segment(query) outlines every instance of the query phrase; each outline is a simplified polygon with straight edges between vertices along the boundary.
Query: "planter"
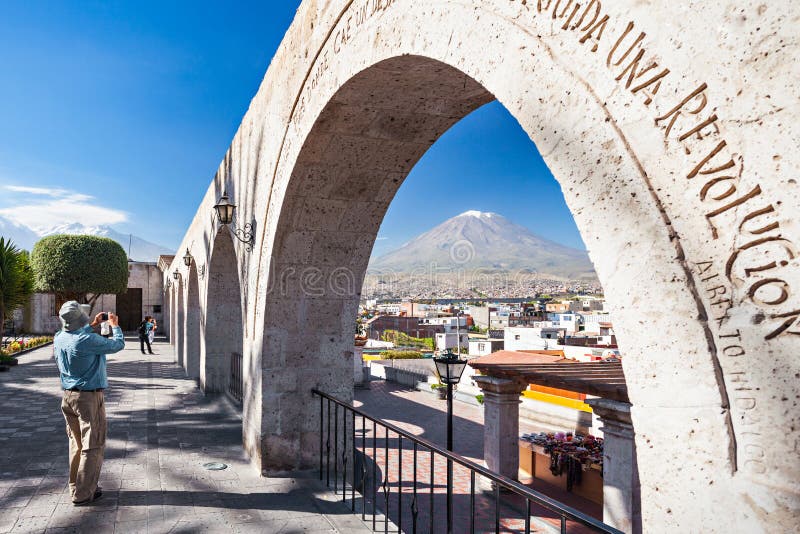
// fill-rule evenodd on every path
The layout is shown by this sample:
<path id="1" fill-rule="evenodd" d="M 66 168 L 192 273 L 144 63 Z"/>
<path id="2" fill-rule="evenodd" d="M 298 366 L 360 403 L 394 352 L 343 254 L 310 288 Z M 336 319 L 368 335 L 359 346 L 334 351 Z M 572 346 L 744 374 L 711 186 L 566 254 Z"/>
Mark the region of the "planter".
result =
<path id="1" fill-rule="evenodd" d="M 440 388 L 435 388 L 435 393 L 436 391 L 437 397 L 441 400 L 446 400 L 447 398 L 447 388 L 445 387 L 438 387 Z"/>

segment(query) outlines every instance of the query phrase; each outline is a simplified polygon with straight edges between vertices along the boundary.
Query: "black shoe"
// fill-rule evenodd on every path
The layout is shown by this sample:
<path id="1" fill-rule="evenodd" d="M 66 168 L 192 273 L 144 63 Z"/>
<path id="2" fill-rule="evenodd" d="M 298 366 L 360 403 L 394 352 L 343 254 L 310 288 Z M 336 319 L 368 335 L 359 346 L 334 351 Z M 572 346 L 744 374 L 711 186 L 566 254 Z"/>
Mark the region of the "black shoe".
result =
<path id="1" fill-rule="evenodd" d="M 146 356 L 146 352 L 145 351 L 141 351 L 143 355 L 144 353 Z"/>
<path id="2" fill-rule="evenodd" d="M 99 486 L 95 491 L 93 496 L 91 498 L 80 501 L 73 501 L 73 506 L 82 506 L 90 503 L 98 499 L 102 496 L 102 490 Z"/>
<path id="3" fill-rule="evenodd" d="M 151 355 L 155 355 L 155 353 L 153 352 L 148 353 Z"/>

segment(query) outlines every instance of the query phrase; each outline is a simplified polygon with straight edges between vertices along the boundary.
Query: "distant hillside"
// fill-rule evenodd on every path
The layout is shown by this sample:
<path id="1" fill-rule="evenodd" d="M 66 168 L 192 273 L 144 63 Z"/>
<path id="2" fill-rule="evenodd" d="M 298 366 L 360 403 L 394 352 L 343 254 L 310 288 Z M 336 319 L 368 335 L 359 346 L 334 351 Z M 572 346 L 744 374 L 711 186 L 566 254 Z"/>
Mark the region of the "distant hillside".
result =
<path id="1" fill-rule="evenodd" d="M 111 238 L 120 244 L 127 253 L 131 244 L 129 258 L 138 261 L 155 262 L 160 254 L 173 254 L 174 252 L 166 247 L 150 242 L 134 235 L 123 234 L 107 226 L 87 226 L 77 223 L 66 224 L 46 229 L 36 230 L 15 223 L 4 217 L 0 217 L 0 235 L 9 238 L 21 249 L 31 250 L 36 241 L 48 235 L 63 234 L 85 234 Z"/>
<path id="2" fill-rule="evenodd" d="M 497 214 L 474 211 L 469 211 L 448 220 L 413 239 L 398 249 L 371 260 L 368 271 L 375 273 L 383 271 L 408 272 L 433 266 L 459 269 L 481 269 L 497 271 L 511 271 L 526 270 L 557 277 L 574 279 L 597 278 L 587 252 L 565 246 L 543 238 Z"/>

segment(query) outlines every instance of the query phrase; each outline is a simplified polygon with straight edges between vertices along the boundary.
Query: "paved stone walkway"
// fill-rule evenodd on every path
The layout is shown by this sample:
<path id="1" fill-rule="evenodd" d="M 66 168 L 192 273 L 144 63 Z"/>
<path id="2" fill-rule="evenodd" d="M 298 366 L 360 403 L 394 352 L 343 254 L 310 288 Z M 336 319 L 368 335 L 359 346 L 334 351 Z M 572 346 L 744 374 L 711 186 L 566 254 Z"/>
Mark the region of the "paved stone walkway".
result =
<path id="1" fill-rule="evenodd" d="M 138 344 L 130 340 L 125 351 L 109 358 L 110 387 L 106 394 L 109 433 L 101 481 L 104 497 L 87 507 L 72 507 L 67 487 L 68 445 L 60 404 L 61 394 L 51 347 L 46 347 L 20 357 L 21 364 L 0 376 L 0 532 L 174 533 L 205 532 L 275 533 L 316 532 L 369 532 L 363 523 L 316 482 L 316 472 L 289 478 L 260 478 L 248 464 L 241 447 L 241 423 L 236 411 L 221 398 L 206 398 L 172 361 L 172 347 L 158 342 L 153 346 L 158 355 L 147 358 L 138 351 Z M 206 471 L 201 464 L 214 461 L 230 465 L 223 471 Z"/>

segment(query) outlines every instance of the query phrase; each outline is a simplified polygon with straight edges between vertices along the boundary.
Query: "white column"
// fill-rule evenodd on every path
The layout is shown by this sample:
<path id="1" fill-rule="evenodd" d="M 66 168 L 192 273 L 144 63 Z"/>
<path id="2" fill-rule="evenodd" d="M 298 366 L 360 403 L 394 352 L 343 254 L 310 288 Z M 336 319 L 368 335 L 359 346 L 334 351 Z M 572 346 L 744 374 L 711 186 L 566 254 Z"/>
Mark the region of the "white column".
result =
<path id="1" fill-rule="evenodd" d="M 518 480 L 519 460 L 519 450 L 518 446 L 519 432 L 519 414 L 520 394 L 528 386 L 518 381 L 486 376 L 474 376 L 473 379 L 484 394 L 484 462 L 489 469 L 514 480 Z"/>
<path id="2" fill-rule="evenodd" d="M 603 471 L 603 521 L 608 524 L 625 532 L 639 534 L 641 530 L 640 490 L 634 438 L 634 430 L 631 423 L 629 403 L 600 398 L 586 400 L 603 424 L 601 428 L 604 434 Z"/>

